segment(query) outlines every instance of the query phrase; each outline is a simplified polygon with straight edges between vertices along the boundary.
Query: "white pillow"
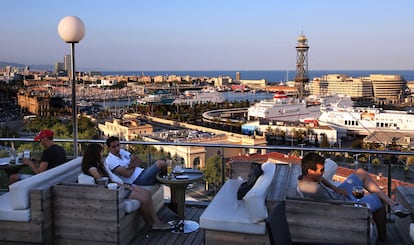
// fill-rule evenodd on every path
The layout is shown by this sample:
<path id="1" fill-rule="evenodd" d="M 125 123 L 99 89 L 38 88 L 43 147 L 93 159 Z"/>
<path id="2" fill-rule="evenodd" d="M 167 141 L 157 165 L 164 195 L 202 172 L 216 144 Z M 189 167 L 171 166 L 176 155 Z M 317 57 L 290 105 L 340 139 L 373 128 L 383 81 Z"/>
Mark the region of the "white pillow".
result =
<path id="1" fill-rule="evenodd" d="M 322 176 L 325 179 L 332 183 L 333 183 L 333 177 L 336 172 L 338 168 L 338 164 L 334 161 L 329 158 L 326 158 L 324 164 L 324 172 Z"/>
<path id="2" fill-rule="evenodd" d="M 256 223 L 263 221 L 267 218 L 268 214 L 265 202 L 269 189 L 271 183 L 274 176 L 275 171 L 276 167 L 274 163 L 268 162 L 261 164 L 262 171 L 263 169 L 263 174 L 258 178 L 255 184 L 252 189 L 247 192 L 243 199 L 244 199 L 246 206 L 247 210 L 248 210 L 251 222 Z"/>
<path id="3" fill-rule="evenodd" d="M 82 173 L 81 172 L 78 176 L 78 183 L 81 184 L 95 184 L 94 176 L 93 178 L 92 176 Z"/>
<path id="4" fill-rule="evenodd" d="M 125 199 L 124 201 L 125 213 L 130 213 L 140 208 L 141 206 L 141 202 L 139 200 L 133 199 Z"/>

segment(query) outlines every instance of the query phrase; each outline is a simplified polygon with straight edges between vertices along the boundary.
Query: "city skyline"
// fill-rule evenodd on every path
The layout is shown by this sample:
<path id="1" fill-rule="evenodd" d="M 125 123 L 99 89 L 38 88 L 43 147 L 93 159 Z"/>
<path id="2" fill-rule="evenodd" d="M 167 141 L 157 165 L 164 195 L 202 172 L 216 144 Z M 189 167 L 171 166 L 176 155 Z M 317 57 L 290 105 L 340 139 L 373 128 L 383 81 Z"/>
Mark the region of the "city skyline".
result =
<path id="1" fill-rule="evenodd" d="M 4 61 L 32 65 L 52 64 L 63 61 L 64 55 L 70 53 L 69 45 L 62 41 L 57 32 L 57 25 L 62 18 L 69 15 L 77 16 L 84 22 L 86 29 L 86 36 L 76 47 L 76 69 L 84 69 L 129 71 L 158 70 L 294 70 L 296 59 L 295 47 L 298 36 L 303 33 L 308 39 L 309 48 L 309 69 L 320 70 L 352 70 L 361 69 L 384 70 L 402 69 L 412 70 L 414 61 L 414 51 L 408 48 L 414 35 L 410 25 L 410 12 L 414 5 L 411 1 L 397 3 L 383 0 L 332 2 L 319 0 L 311 1 L 300 0 L 292 2 L 232 0 L 224 1 L 214 0 L 203 2 L 186 0 L 149 2 L 127 0 L 118 2 L 101 0 L 58 2 L 47 0 L 34 1 L 26 0 L 7 1 L 4 13 L 0 18 L 3 24 L 3 34 L 0 43 L 0 61 Z"/>

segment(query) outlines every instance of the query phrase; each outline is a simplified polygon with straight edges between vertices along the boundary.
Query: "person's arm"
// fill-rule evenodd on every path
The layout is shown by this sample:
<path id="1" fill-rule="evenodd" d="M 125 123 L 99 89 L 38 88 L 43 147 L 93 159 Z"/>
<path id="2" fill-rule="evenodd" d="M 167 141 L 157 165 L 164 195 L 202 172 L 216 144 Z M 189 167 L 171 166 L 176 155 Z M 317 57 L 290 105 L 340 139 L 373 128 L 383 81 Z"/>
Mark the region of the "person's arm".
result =
<path id="1" fill-rule="evenodd" d="M 32 161 L 27 158 L 22 158 L 23 164 L 24 164 L 30 167 L 34 174 L 37 174 L 46 171 L 48 166 L 48 162 L 42 161 L 44 162 L 40 162 L 39 167 L 36 167 L 36 166 Z"/>
<path id="2" fill-rule="evenodd" d="M 125 177 L 130 177 L 135 172 L 135 168 L 140 166 L 141 160 L 137 157 L 134 155 L 132 155 L 131 157 L 130 164 L 129 163 L 128 167 L 120 166 L 117 167 L 112 171 L 116 174 Z"/>
<path id="3" fill-rule="evenodd" d="M 113 171 L 114 173 L 123 177 L 129 177 L 134 173 L 135 169 L 135 167 L 131 168 L 130 166 L 127 167 L 120 166 L 116 167 Z"/>
<path id="4" fill-rule="evenodd" d="M 93 167 L 88 170 L 88 171 L 91 176 L 95 178 L 93 179 L 98 179 L 103 177 L 98 171 L 95 167 Z"/>
<path id="5" fill-rule="evenodd" d="M 334 185 L 329 181 L 324 178 L 322 178 L 321 181 L 325 186 L 333 190 L 337 193 L 345 196 L 348 196 L 348 194 L 346 190 L 344 189 L 339 188 Z"/>

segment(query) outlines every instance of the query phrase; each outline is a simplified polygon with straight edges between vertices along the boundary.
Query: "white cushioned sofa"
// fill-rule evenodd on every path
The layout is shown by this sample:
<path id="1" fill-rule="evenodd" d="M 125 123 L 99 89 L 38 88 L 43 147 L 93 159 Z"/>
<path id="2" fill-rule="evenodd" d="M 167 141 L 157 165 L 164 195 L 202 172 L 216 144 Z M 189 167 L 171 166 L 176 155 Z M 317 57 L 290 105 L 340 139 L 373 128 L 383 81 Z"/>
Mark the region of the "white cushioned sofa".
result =
<path id="1" fill-rule="evenodd" d="M 81 170 L 81 163 L 82 157 L 78 157 L 54 168 L 31 177 L 17 182 L 9 186 L 9 192 L 0 196 L 0 241 L 40 243 L 45 244 L 53 244 L 52 211 L 51 187 L 63 181 L 75 181 Z"/>
<path id="2" fill-rule="evenodd" d="M 282 201 L 286 202 L 286 215 L 293 242 L 303 242 L 353 244 L 370 244 L 370 213 L 368 208 L 357 208 L 352 203 L 342 202 L 320 202 L 301 198 L 297 190 L 297 178 L 301 173 L 301 164 L 272 164 L 273 168 L 267 168 L 267 162 L 261 166 L 265 173 L 262 180 L 258 179 L 253 188 L 248 192 L 243 200 L 237 200 L 237 191 L 242 181 L 235 179 L 228 179 L 200 217 L 200 228 L 205 230 L 205 245 L 230 244 L 270 244 L 265 221 L 268 215 L 268 211 L 271 211 L 276 204 Z M 336 216 L 341 218 L 330 218 Z M 270 181 L 266 178 L 270 177 Z"/>
<path id="3" fill-rule="evenodd" d="M 263 240 L 263 237 L 266 233 L 266 225 L 265 221 L 268 214 L 266 204 L 266 200 L 275 172 L 275 163 L 262 163 L 263 174 L 258 179 L 253 187 L 245 196 L 242 200 L 237 200 L 237 190 L 243 181 L 236 179 L 228 179 L 200 217 L 200 228 L 205 229 L 205 244 L 221 244 L 226 236 L 226 244 L 258 244 L 258 242 Z"/>

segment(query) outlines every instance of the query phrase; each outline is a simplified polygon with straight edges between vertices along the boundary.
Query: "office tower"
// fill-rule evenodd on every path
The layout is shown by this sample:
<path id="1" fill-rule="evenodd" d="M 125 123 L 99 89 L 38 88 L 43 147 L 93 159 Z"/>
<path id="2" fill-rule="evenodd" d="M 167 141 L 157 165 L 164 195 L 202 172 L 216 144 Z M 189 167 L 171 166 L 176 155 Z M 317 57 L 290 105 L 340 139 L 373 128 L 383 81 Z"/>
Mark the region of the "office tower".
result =
<path id="1" fill-rule="evenodd" d="M 68 77 L 71 77 L 71 55 L 68 54 L 64 56 L 64 69 L 67 73 Z"/>

